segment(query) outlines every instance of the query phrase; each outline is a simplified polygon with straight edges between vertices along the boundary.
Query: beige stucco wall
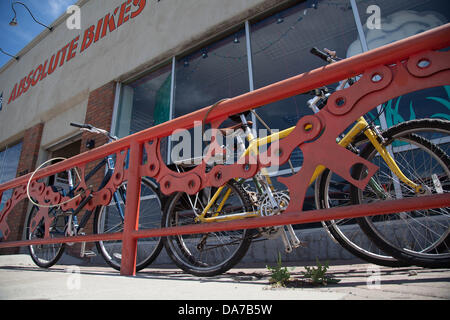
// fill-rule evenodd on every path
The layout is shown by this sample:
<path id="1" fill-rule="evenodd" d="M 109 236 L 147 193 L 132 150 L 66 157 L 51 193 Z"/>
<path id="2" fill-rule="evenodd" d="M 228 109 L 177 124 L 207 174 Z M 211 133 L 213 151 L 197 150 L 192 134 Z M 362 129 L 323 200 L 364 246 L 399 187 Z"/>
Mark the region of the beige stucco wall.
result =
<path id="1" fill-rule="evenodd" d="M 0 70 L 0 91 L 3 91 L 3 108 L 0 112 L 0 146 L 18 136 L 26 129 L 40 122 L 46 122 L 44 131 L 42 145 L 47 145 L 75 131 L 67 125 L 71 121 L 83 121 L 89 92 L 112 80 L 121 80 L 139 71 L 168 59 L 196 43 L 221 32 L 257 14 L 285 1 L 279 0 L 177 0 L 147 0 L 141 13 L 104 37 L 84 51 L 80 52 L 85 30 L 107 14 L 111 14 L 126 1 L 122 0 L 84 0 L 78 2 L 81 6 L 81 30 L 69 30 L 66 26 L 65 17 L 59 19 L 60 23 L 50 32 L 44 30 L 39 41 L 16 61 L 12 61 Z M 32 87 L 14 101 L 8 104 L 9 98 L 15 84 L 48 59 L 77 36 L 81 37 L 77 40 L 76 56 Z M 138 8 L 131 5 L 131 12 Z M 120 9 L 116 13 L 116 24 Z"/>

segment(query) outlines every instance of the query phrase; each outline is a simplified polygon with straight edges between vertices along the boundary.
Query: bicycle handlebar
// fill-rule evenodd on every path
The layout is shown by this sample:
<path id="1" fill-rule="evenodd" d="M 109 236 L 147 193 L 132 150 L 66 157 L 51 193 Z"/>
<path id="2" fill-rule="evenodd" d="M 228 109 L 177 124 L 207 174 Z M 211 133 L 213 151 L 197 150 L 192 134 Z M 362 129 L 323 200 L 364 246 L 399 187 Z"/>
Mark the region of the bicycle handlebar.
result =
<path id="1" fill-rule="evenodd" d="M 313 47 L 310 51 L 310 53 L 316 56 L 329 63 L 335 62 L 334 61 L 330 55 L 321 51 L 315 47 Z"/>
<path id="2" fill-rule="evenodd" d="M 70 125 L 71 126 L 86 130 L 90 132 L 95 133 L 103 134 L 108 137 L 111 141 L 113 140 L 117 140 L 118 138 L 114 136 L 111 135 L 108 131 L 98 128 L 95 127 L 89 124 L 82 124 L 71 122 Z"/>
<path id="3" fill-rule="evenodd" d="M 93 127 L 92 125 L 86 124 L 81 124 L 72 122 L 71 121 L 70 126 L 72 126 L 85 129 L 92 129 Z"/>

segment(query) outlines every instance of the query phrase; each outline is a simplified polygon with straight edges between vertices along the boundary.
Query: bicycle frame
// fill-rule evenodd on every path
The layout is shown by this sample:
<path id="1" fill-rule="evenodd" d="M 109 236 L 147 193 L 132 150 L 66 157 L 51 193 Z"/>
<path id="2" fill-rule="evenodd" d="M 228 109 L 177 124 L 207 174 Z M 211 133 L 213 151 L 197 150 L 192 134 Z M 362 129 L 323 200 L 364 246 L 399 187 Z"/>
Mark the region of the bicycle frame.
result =
<path id="1" fill-rule="evenodd" d="M 85 178 L 86 183 L 95 174 L 106 164 L 107 168 L 106 172 L 98 190 L 101 190 L 107 183 L 111 177 L 114 170 L 114 160 L 111 156 L 107 156 L 100 161 L 91 171 L 89 171 Z M 119 196 L 119 192 L 125 202 L 125 193 L 119 187 L 113 194 L 113 198 L 118 211 L 123 223 L 124 219 L 124 212 L 120 204 Z M 84 215 L 76 229 L 77 234 L 84 228 L 86 224 L 93 212 L 89 210 Z M 89 201 L 82 201 L 75 211 L 73 211 L 71 215 L 73 217 L 72 220 L 75 225 L 77 224 L 77 215 Z M 78 185 L 74 186 L 72 179 L 72 175 L 69 169 L 68 173 L 69 181 L 69 190 L 68 195 L 73 197 L 73 192 L 77 189 Z"/>

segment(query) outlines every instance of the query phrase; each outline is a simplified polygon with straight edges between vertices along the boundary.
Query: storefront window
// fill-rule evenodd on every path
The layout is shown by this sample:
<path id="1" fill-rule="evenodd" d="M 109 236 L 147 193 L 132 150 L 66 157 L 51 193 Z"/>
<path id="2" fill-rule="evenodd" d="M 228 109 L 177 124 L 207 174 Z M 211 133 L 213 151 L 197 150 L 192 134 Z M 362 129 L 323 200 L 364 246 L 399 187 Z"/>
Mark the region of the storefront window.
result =
<path id="1" fill-rule="evenodd" d="M 15 178 L 17 173 L 17 169 L 19 161 L 22 148 L 22 142 L 10 147 L 0 151 L 0 184 L 4 183 L 11 180 Z M 12 190 L 5 191 L 1 200 L 0 207 L 0 211 L 2 210 L 6 201 L 10 198 L 12 194 Z"/>

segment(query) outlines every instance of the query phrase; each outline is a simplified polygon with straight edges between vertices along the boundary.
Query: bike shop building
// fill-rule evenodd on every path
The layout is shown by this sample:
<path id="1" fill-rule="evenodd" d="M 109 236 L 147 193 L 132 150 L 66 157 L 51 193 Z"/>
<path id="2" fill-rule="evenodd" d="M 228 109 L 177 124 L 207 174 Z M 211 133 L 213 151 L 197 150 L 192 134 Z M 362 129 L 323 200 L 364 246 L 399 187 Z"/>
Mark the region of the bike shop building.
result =
<path id="1" fill-rule="evenodd" d="M 52 30 L 45 29 L 22 50 L 0 69 L 0 183 L 33 171 L 39 164 L 52 157 L 70 157 L 87 150 L 87 145 L 101 146 L 107 140 L 103 137 L 81 132 L 70 126 L 69 122 L 88 123 L 123 137 L 213 104 L 223 98 L 230 98 L 304 72 L 323 66 L 323 61 L 308 53 L 312 47 L 333 49 L 339 57 L 345 58 L 447 23 L 450 16 L 450 2 L 438 0 L 313 0 L 303 1 L 257 0 L 81 0 L 75 4 L 80 8 L 80 29 L 69 29 L 67 22 L 72 16 L 66 13 L 51 24 Z M 388 127 L 406 120 L 430 116 L 449 119 L 450 88 L 445 86 L 408 94 L 385 103 L 385 116 L 375 120 L 383 127 Z M 308 95 L 299 95 L 259 108 L 257 112 L 271 128 L 282 130 L 295 124 L 299 118 L 312 112 L 307 107 Z M 14 226 L 10 240 L 22 238 L 28 204 L 24 202 L 11 217 L 10 225 Z M 291 157 L 294 167 L 301 167 L 302 155 L 296 152 Z M 290 173 L 289 167 L 281 167 L 276 175 Z M 2 197 L 0 210 L 11 195 L 11 191 Z M 169 142 L 163 145 L 167 153 L 171 146 Z M 265 128 L 254 119 L 257 128 Z"/>

